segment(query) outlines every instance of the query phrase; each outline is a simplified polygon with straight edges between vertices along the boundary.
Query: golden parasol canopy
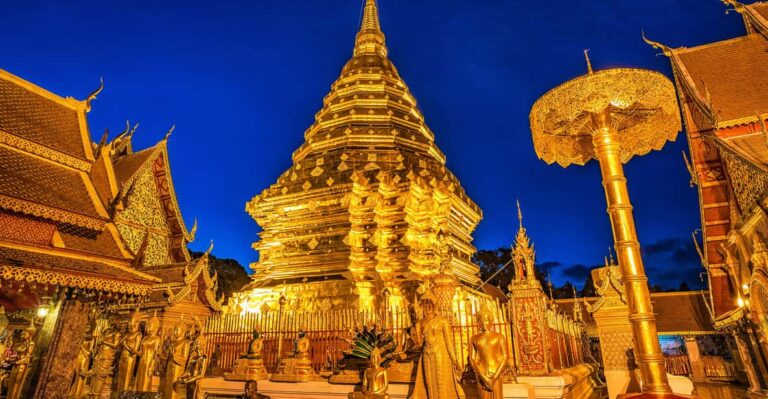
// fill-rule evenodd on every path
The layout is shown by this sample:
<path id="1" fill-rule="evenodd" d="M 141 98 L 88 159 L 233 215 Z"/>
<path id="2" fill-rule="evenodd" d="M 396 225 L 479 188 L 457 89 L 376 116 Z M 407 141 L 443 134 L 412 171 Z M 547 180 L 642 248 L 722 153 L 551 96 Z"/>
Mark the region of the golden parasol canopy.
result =
<path id="1" fill-rule="evenodd" d="M 609 122 L 618 133 L 621 163 L 626 163 L 635 155 L 643 155 L 653 150 L 660 150 L 668 140 L 674 140 L 681 127 L 674 86 L 664 75 L 649 70 L 626 68 L 615 68 L 592 72 L 569 81 L 549 91 L 536 101 L 530 113 L 530 123 L 535 149 L 538 157 L 549 164 L 556 163 L 564 167 L 573 164 L 583 165 L 595 157 L 592 135 L 598 127 L 593 121 L 593 116 L 603 113 L 609 114 Z"/>

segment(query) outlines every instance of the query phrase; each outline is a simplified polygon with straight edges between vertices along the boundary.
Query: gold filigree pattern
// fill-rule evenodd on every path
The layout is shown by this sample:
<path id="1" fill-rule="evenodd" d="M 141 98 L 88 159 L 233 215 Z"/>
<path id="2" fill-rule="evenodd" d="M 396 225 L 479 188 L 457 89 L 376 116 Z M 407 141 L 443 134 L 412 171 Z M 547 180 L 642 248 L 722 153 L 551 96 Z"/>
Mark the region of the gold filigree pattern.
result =
<path id="1" fill-rule="evenodd" d="M 144 236 L 148 231 L 150 235 L 144 255 L 144 266 L 152 266 L 170 263 L 169 252 L 170 240 L 166 233 L 162 234 L 158 232 L 168 232 L 169 228 L 159 198 L 157 186 L 151 169 L 146 169 L 141 171 L 139 176 L 135 180 L 126 201 L 127 205 L 125 209 L 119 213 L 116 223 L 119 231 L 129 250 L 134 253 L 138 251 L 144 240 Z M 145 229 L 137 226 L 144 226 L 150 229 Z"/>
<path id="2" fill-rule="evenodd" d="M 22 200 L 0 194 L 0 208 L 8 209 L 17 212 L 62 222 L 98 231 L 102 230 L 106 222 L 103 220 L 46 206 L 41 204 Z"/>
<path id="3" fill-rule="evenodd" d="M 160 230 L 167 230 L 168 228 L 166 220 L 158 200 L 159 196 L 151 171 L 142 171 L 139 176 L 134 182 L 130 193 L 126 199 L 127 205 L 124 211 L 120 212 L 119 216 L 124 219 L 138 224 L 144 226 Z"/>
<path id="4" fill-rule="evenodd" d="M 738 204 L 740 209 L 745 215 L 755 208 L 759 200 L 762 199 L 768 187 L 768 170 L 761 166 L 747 159 L 732 148 L 725 142 L 717 137 L 714 141 L 719 150 L 725 165 L 726 170 Z"/>
<path id="5" fill-rule="evenodd" d="M 620 139 L 620 160 L 626 164 L 634 155 L 643 155 L 653 150 L 660 150 L 668 140 L 674 140 L 681 127 L 674 86 L 665 76 L 659 73 L 640 69 L 617 68 L 598 71 L 572 80 L 546 93 L 535 103 L 530 114 L 530 124 L 537 156 L 548 163 L 557 163 L 564 167 L 573 164 L 582 165 L 595 157 L 592 141 L 593 125 L 589 114 L 598 114 L 607 109 L 612 109 L 610 123 L 617 129 Z"/>
<path id="6" fill-rule="evenodd" d="M 43 270 L 0 265 L 0 278 L 7 280 L 20 281 L 29 283 L 46 284 L 57 286 L 85 289 L 110 292 L 116 292 L 137 295 L 147 295 L 151 289 L 150 285 L 146 285 L 110 279 L 62 273 L 51 270 Z"/>
<path id="7" fill-rule="evenodd" d="M 8 133 L 0 130 L 0 144 L 4 144 L 30 153 L 67 166 L 86 172 L 90 171 L 92 164 L 89 162 L 81 159 L 36 143 Z"/>

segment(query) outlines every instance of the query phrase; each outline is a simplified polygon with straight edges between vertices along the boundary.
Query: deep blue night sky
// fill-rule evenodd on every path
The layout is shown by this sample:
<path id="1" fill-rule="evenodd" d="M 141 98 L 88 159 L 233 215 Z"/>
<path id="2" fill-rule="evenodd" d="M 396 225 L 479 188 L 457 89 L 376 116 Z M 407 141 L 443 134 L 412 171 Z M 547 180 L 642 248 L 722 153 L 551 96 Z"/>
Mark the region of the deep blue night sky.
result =
<path id="1" fill-rule="evenodd" d="M 158 142 L 172 123 L 178 125 L 169 143 L 175 186 L 187 224 L 197 217 L 200 227 L 194 249 L 204 249 L 211 238 L 216 242 L 215 255 L 235 258 L 245 265 L 258 257 L 249 245 L 257 238 L 258 227 L 244 211 L 245 202 L 270 184 L 286 169 L 330 86 L 351 54 L 362 0 L 226 1 L 184 1 L 105 1 L 8 2 L 3 8 L 5 17 L 0 25 L 0 67 L 63 96 L 86 97 L 103 75 L 106 85 L 89 116 L 91 133 L 97 140 L 105 127 L 119 133 L 126 119 L 141 122 L 133 147 L 140 149 Z M 392 59 L 411 89 L 452 169 L 485 214 L 475 234 L 477 247 L 490 249 L 511 244 L 517 225 L 514 201 L 519 197 L 539 261 L 547 264 L 556 284 L 569 280 L 581 285 L 587 269 L 601 261 L 612 241 L 597 164 L 566 169 L 541 163 L 534 154 L 528 124 L 528 111 L 538 95 L 585 71 L 582 49 L 589 48 L 594 68 L 621 66 L 643 67 L 670 73 L 669 62 L 640 40 L 641 27 L 652 38 L 672 46 L 693 46 L 745 34 L 738 14 L 724 15 L 725 7 L 717 0 L 574 1 L 466 0 L 379 0 L 382 25 Z M 686 144 L 682 134 L 662 151 L 631 161 L 626 167 L 639 233 L 651 282 L 674 288 L 683 280 L 696 287 L 700 268 L 689 234 L 700 227 L 697 198 L 680 155 Z"/>

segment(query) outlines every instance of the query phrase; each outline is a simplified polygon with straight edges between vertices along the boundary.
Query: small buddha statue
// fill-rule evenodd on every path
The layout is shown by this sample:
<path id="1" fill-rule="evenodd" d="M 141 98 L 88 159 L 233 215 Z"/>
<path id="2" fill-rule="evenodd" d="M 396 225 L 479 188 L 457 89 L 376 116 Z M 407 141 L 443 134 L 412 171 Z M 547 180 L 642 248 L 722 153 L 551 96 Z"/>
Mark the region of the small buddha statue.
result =
<path id="1" fill-rule="evenodd" d="M 89 397 L 96 398 L 101 397 L 109 387 L 114 371 L 113 365 L 116 357 L 116 352 L 121 340 L 121 334 L 117 329 L 108 327 L 99 346 L 90 371 L 91 383 Z"/>
<path id="2" fill-rule="evenodd" d="M 128 391 L 130 388 L 141 343 L 143 336 L 139 329 L 138 312 L 135 312 L 129 324 L 127 333 L 121 343 L 121 352 L 118 365 L 117 388 L 117 392 Z"/>
<path id="3" fill-rule="evenodd" d="M 480 326 L 480 332 L 471 337 L 469 344 L 469 362 L 473 369 L 477 383 L 478 399 L 503 399 L 503 375 L 509 361 L 506 340 L 503 335 L 492 330 L 491 319 L 488 313 L 484 311 L 477 316 Z"/>
<path id="4" fill-rule="evenodd" d="M 361 392 L 353 392 L 348 395 L 348 399 L 389 399 L 389 395 L 387 394 L 388 384 L 387 370 L 381 366 L 381 356 L 379 348 L 375 347 L 371 352 L 370 363 L 363 373 Z"/>
<path id="5" fill-rule="evenodd" d="M 170 344 L 169 351 L 167 355 L 168 360 L 165 377 L 163 392 L 164 399 L 177 399 L 181 397 L 180 389 L 178 389 L 177 383 L 181 378 L 185 371 L 185 367 L 189 356 L 190 343 L 186 335 L 185 326 L 182 319 L 174 325 L 170 335 Z"/>
<path id="6" fill-rule="evenodd" d="M 294 347 L 293 354 L 294 358 L 299 359 L 309 359 L 310 340 L 306 336 L 306 332 L 303 330 L 299 330 L 297 338 L 294 342 Z"/>
<path id="7" fill-rule="evenodd" d="M 264 366 L 262 355 L 263 349 L 263 339 L 258 331 L 254 329 L 251 341 L 249 342 L 247 352 L 241 355 L 236 361 L 233 373 L 226 373 L 224 377 L 227 380 L 245 381 L 262 380 L 270 378 Z"/>
<path id="8" fill-rule="evenodd" d="M 100 332 L 98 328 L 94 328 L 94 331 L 91 336 L 84 339 L 80 346 L 78 354 L 74 364 L 74 373 L 73 380 L 70 386 L 69 393 L 69 397 L 75 399 L 80 399 L 83 397 L 83 393 L 88 375 L 89 367 L 92 354 L 96 341 L 100 336 Z"/>
<path id="9" fill-rule="evenodd" d="M 253 331 L 252 339 L 249 343 L 247 352 L 244 356 L 248 359 L 262 359 L 263 344 L 263 340 L 260 336 L 258 329 Z"/>
<path id="10" fill-rule="evenodd" d="M 270 381 L 289 382 L 306 382 L 311 380 L 315 374 L 312 367 L 312 363 L 309 357 L 309 352 L 311 343 L 304 330 L 300 328 L 296 339 L 293 344 L 293 350 L 291 356 L 281 359 L 278 368 L 277 372 L 270 377 Z"/>
<path id="11" fill-rule="evenodd" d="M 186 368 L 184 374 L 180 377 L 179 382 L 184 388 L 186 396 L 184 397 L 190 399 L 198 397 L 200 381 L 205 375 L 208 364 L 208 358 L 203 352 L 204 338 L 201 331 L 195 330 L 191 338 L 190 351 L 186 364 Z"/>
<path id="12" fill-rule="evenodd" d="M 160 323 L 158 317 L 154 316 L 147 322 L 146 329 L 146 334 L 141 343 L 138 354 L 140 357 L 136 374 L 136 382 L 135 391 L 140 392 L 151 392 L 152 378 L 156 363 L 159 350 L 162 343 L 162 337 L 157 335 Z"/>
<path id="13" fill-rule="evenodd" d="M 14 346 L 13 349 L 17 356 L 13 364 L 8 380 L 7 386 L 6 399 L 20 399 L 23 385 L 29 374 L 29 366 L 34 354 L 35 346 L 34 337 L 36 333 L 36 328 L 33 321 L 21 334 L 20 339 Z"/>

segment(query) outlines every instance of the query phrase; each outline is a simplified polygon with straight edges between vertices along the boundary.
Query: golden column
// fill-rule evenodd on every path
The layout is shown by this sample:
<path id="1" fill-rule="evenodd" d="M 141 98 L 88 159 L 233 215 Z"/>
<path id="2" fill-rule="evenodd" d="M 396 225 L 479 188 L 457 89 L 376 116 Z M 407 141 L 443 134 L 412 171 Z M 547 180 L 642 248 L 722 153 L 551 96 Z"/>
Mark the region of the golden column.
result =
<path id="1" fill-rule="evenodd" d="M 663 74 L 646 70 L 622 68 L 593 71 L 587 57 L 588 74 L 569 81 L 551 90 L 536 101 L 530 113 L 530 122 L 535 149 L 539 158 L 550 164 L 556 162 L 564 167 L 573 164 L 582 165 L 592 159 L 597 159 L 600 165 L 616 250 L 628 298 L 629 318 L 632 328 L 635 357 L 643 378 L 643 392 L 656 395 L 670 395 L 671 389 L 667 379 L 664 360 L 658 340 L 656 324 L 643 265 L 622 163 L 630 160 L 634 156 L 661 149 L 667 140 L 673 140 L 681 128 L 674 86 Z"/>

